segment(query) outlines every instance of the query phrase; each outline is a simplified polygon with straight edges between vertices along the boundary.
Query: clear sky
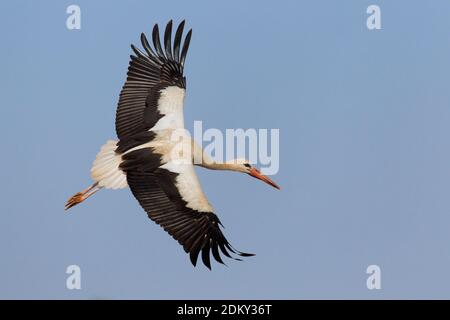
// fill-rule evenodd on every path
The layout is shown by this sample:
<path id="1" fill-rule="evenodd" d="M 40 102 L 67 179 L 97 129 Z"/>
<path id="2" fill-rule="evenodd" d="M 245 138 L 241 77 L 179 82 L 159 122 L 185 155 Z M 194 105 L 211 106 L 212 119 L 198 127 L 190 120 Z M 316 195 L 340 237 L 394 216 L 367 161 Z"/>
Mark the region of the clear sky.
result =
<path id="1" fill-rule="evenodd" d="M 450 298 L 450 1 L 221 1 L 54 1 L 1 1 L 0 6 L 0 78 L 1 102 L 0 115 L 2 144 L 0 198 L 0 298 L 112 298 L 189 299 L 200 298 Z M 185 20 L 194 32 L 186 64 L 188 91 L 185 105 L 186 127 L 191 128 L 194 120 L 202 120 L 204 128 L 280 128 L 280 172 L 272 178 L 282 186 L 281 192 L 241 174 L 197 170 L 204 189 L 225 227 L 226 236 L 237 248 L 257 255 L 242 262 L 229 261 L 227 268 L 215 263 L 212 272 L 201 266 L 193 268 L 180 246 L 146 216 L 129 190 L 102 191 L 67 214 L 63 209 L 66 198 L 90 184 L 89 169 L 98 149 L 107 139 L 115 138 L 114 121 L 116 104 L 126 73 L 131 42 L 138 44 L 140 32 L 150 33 L 154 23 L 164 24 L 170 19 Z M 66 290 L 66 267 L 73 264 L 81 266 L 82 290 Z M 81 30 L 66 29 L 66 7 L 74 3 L 81 7 Z M 367 8 L 372 3 L 381 7 L 382 30 L 366 29 Z M 373 264 L 380 266 L 382 290 L 366 289 L 366 267 Z"/>

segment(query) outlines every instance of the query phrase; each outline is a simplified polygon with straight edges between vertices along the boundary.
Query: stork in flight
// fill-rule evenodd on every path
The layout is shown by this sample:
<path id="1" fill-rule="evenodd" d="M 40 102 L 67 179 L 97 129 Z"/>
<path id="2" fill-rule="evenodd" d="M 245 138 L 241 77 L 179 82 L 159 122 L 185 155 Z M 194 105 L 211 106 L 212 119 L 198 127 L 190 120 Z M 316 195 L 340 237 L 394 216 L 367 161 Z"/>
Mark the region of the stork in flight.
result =
<path id="1" fill-rule="evenodd" d="M 172 50 L 172 20 L 165 27 L 164 49 L 160 41 L 158 25 L 154 26 L 152 36 L 153 50 L 145 35 L 141 33 L 141 40 L 145 53 L 132 45 L 135 55 L 131 55 L 126 81 L 120 94 L 115 122 L 118 141 L 109 140 L 101 148 L 94 161 L 91 171 L 91 176 L 94 182 L 90 187 L 72 196 L 65 205 L 66 210 L 82 202 L 101 189 L 120 189 L 129 186 L 133 194 L 150 218 L 160 226 L 181 244 L 195 267 L 200 251 L 203 263 L 210 269 L 210 253 L 219 263 L 223 263 L 219 250 L 227 257 L 239 260 L 231 254 L 243 257 L 254 255 L 241 252 L 233 248 L 223 234 L 220 227 L 221 223 L 203 192 L 193 166 L 197 165 L 214 170 L 227 170 L 245 173 L 261 180 L 278 189 L 277 185 L 247 161 L 233 161 L 222 163 L 215 162 L 204 155 L 202 149 L 187 135 L 183 141 L 191 147 L 188 161 L 183 162 L 175 156 L 173 150 L 177 143 L 170 137 L 175 130 L 184 129 L 183 108 L 186 85 L 186 79 L 183 75 L 184 64 L 192 33 L 192 28 L 187 34 L 182 45 L 182 38 L 185 21 L 181 22 L 176 31 Z M 201 163 L 194 163 L 193 158 L 200 155 Z"/>

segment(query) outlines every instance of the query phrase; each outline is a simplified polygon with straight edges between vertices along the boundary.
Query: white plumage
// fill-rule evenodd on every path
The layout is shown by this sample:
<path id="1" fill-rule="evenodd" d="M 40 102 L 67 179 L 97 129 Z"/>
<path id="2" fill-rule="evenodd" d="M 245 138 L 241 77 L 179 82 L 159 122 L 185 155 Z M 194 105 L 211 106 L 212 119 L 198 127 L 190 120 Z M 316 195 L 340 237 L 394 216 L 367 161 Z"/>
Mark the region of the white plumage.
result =
<path id="1" fill-rule="evenodd" d="M 101 148 L 94 161 L 91 170 L 91 177 L 94 181 L 98 183 L 98 186 L 108 189 L 120 189 L 128 187 L 126 176 L 123 172 L 119 167 L 122 160 L 121 155 L 116 154 L 115 151 L 117 147 L 117 141 L 112 140 L 108 140 Z"/>
<path id="2" fill-rule="evenodd" d="M 156 131 L 160 130 L 171 129 L 184 128 L 184 122 L 183 107 L 185 94 L 185 90 L 176 86 L 170 86 L 166 88 L 161 90 L 157 108 L 159 112 L 163 117 L 149 130 Z"/>

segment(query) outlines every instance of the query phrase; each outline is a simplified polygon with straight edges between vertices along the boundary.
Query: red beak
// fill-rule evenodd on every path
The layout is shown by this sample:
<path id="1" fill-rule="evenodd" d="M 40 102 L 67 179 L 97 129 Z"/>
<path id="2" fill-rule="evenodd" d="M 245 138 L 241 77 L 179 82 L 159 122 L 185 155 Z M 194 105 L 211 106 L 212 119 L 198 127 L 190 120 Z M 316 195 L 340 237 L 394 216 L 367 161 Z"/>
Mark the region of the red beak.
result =
<path id="1" fill-rule="evenodd" d="M 280 187 L 274 182 L 269 178 L 261 173 L 258 169 L 254 168 L 253 167 L 249 173 L 252 176 L 266 183 L 279 190 L 280 190 Z"/>

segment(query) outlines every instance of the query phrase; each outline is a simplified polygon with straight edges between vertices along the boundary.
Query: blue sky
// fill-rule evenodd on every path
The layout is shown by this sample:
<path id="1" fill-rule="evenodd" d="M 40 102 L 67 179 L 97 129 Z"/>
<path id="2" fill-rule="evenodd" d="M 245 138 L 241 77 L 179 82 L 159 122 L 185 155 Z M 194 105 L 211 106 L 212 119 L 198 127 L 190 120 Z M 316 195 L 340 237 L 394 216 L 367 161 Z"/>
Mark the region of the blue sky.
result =
<path id="1" fill-rule="evenodd" d="M 268 298 L 304 299 L 311 298 L 450 298 L 450 196 L 450 41 L 449 1 L 231 1 L 220 3 L 208 1 L 78 1 L 3 1 L 0 5 L 0 29 L 2 45 L 0 64 L 2 156 L 0 194 L 0 298 L 123 299 Z M 131 43 L 138 43 L 140 32 L 150 33 L 154 23 L 165 24 L 170 18 L 177 22 L 185 19 L 194 32 L 186 64 L 188 91 L 185 105 L 186 125 L 191 129 L 194 120 L 202 120 L 204 128 L 280 128 L 280 172 L 272 178 L 283 187 L 280 192 L 244 175 L 197 170 L 207 195 L 225 226 L 226 235 L 237 248 L 257 254 L 243 262 L 229 262 L 227 267 L 214 264 L 212 272 L 201 266 L 193 269 L 182 249 L 161 228 L 151 222 L 128 190 L 103 191 L 68 214 L 62 210 L 67 197 L 90 184 L 89 169 L 98 149 L 107 139 L 115 138 L 114 125 L 115 108 L 126 73 Z M 67 5 L 75 3 L 81 7 L 82 30 L 70 31 L 65 27 Z M 82 290 L 66 290 L 66 268 L 73 263 L 82 267 Z M 366 28 L 366 8 L 373 3 L 381 7 L 382 30 L 370 31 Z M 366 289 L 366 267 L 373 264 L 381 266 L 382 290 Z"/>

